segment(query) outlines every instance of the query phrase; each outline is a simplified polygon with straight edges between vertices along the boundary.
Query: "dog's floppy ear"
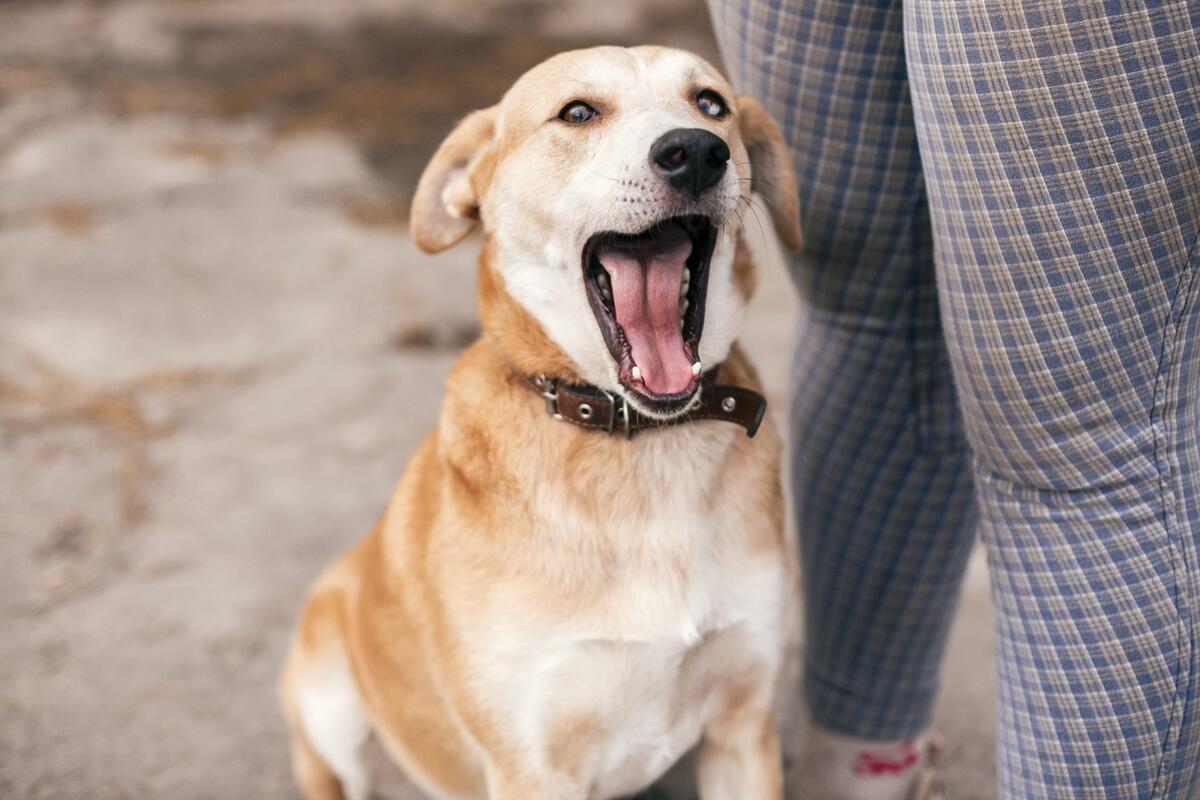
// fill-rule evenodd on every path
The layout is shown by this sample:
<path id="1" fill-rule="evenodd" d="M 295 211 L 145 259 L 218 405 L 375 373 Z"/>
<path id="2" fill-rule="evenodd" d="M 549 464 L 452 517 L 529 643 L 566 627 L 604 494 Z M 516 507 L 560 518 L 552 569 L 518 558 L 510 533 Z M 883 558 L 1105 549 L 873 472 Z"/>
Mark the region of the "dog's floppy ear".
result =
<path id="1" fill-rule="evenodd" d="M 751 189 L 766 200 L 777 231 L 784 244 L 793 251 L 799 250 L 803 242 L 800 228 L 797 184 L 788 147 L 777 124 L 756 100 L 741 94 L 737 99 L 740 135 L 749 155 L 752 173 Z"/>
<path id="2" fill-rule="evenodd" d="M 496 110 L 494 106 L 487 109 L 475 111 L 460 122 L 436 151 L 420 178 L 411 207 L 410 230 L 418 246 L 427 252 L 436 253 L 456 244 L 476 225 L 479 213 L 479 197 L 476 183 L 479 164 L 493 157 Z"/>

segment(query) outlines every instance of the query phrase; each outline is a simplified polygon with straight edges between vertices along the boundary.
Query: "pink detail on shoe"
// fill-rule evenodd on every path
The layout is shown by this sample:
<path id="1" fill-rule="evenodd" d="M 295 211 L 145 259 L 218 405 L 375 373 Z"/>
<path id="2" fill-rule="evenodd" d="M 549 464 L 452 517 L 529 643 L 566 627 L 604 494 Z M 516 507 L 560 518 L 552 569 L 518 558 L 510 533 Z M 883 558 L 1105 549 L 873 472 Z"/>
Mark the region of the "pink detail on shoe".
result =
<path id="1" fill-rule="evenodd" d="M 861 751 L 854 767 L 854 774 L 862 776 L 875 776 L 898 775 L 916 765 L 920 757 L 916 748 L 911 740 L 907 740 L 895 746 Z"/>

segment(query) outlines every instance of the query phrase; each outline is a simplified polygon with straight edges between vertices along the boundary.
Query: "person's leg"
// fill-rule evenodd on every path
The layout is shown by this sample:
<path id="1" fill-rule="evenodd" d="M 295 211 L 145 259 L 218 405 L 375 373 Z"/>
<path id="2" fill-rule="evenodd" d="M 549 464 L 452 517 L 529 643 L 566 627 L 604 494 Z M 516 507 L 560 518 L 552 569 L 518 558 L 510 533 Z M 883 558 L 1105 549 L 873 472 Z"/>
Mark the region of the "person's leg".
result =
<path id="1" fill-rule="evenodd" d="M 713 21 L 731 80 L 742 91 L 756 97 L 780 123 L 794 151 L 805 251 L 792 265 L 802 299 L 793 406 L 793 485 L 804 572 L 806 627 L 805 693 L 818 729 L 848 735 L 852 741 L 897 742 L 924 732 L 930 724 L 940 662 L 974 528 L 970 472 L 938 316 L 931 235 L 906 79 L 900 0 L 711 0 Z"/>
<path id="2" fill-rule="evenodd" d="M 940 305 L 972 450 L 982 534 L 987 544 L 997 607 L 1000 669 L 1000 795 L 1005 798 L 1103 798 L 1111 800 L 1187 797 L 1200 757 L 1200 676 L 1197 644 L 1200 585 L 1196 542 L 1200 527 L 1200 266 L 1196 243 L 1200 220 L 1200 6 L 1189 0 L 1026 0 L 907 0 L 906 21 L 909 74 L 938 250 Z"/>

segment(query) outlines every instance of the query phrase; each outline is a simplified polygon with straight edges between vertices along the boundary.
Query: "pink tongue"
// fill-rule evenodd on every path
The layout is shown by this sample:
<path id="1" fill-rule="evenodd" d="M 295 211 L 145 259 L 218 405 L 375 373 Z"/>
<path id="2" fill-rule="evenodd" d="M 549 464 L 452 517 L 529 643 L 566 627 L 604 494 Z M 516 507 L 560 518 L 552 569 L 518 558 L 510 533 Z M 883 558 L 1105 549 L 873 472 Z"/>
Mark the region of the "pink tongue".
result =
<path id="1" fill-rule="evenodd" d="M 617 321 L 631 346 L 633 359 L 639 368 L 646 388 L 655 395 L 674 394 L 685 390 L 693 377 L 692 368 L 684 349 L 680 328 L 679 295 L 685 263 L 691 252 L 692 244 L 686 233 L 679 226 L 670 226 L 648 246 L 602 249 L 596 255 L 610 277 Z"/>

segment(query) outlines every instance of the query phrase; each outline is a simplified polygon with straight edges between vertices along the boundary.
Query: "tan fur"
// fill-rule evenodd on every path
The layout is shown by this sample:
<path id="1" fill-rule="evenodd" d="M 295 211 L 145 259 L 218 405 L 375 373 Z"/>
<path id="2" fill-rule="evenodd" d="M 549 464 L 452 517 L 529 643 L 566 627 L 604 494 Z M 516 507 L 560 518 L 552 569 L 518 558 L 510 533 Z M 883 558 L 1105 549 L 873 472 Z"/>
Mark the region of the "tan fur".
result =
<path id="1" fill-rule="evenodd" d="M 751 188 L 765 199 L 780 237 L 784 244 L 792 250 L 799 250 L 803 243 L 799 222 L 799 201 L 796 181 L 790 165 L 790 153 L 778 125 L 753 98 L 742 96 L 737 99 L 741 115 L 739 126 L 750 158 L 757 167 Z"/>
<path id="2" fill-rule="evenodd" d="M 777 800 L 782 796 L 779 750 L 769 706 L 789 624 L 795 572 L 791 545 L 783 540 L 779 437 L 769 417 L 754 440 L 733 424 L 705 421 L 642 434 L 630 441 L 554 422 L 517 374 L 546 374 L 576 383 L 590 377 L 507 287 L 507 262 L 498 254 L 495 200 L 509 160 L 528 149 L 544 116 L 534 98 L 571 95 L 562 85 L 574 58 L 628 61 L 630 51 L 606 48 L 558 57 L 521 80 L 500 105 L 468 119 L 436 154 L 414 201 L 413 231 L 423 248 L 438 250 L 463 237 L 478 212 L 487 234 L 478 269 L 482 337 L 461 356 L 447 379 L 439 424 L 415 453 L 376 529 L 318 578 L 301 614 L 281 680 L 281 698 L 291 733 L 297 783 L 309 800 L 341 798 L 344 788 L 318 751 L 330 732 L 313 730 L 313 697 L 330 704 L 350 731 L 358 703 L 388 752 L 418 784 L 437 797 L 507 800 L 581 800 L 611 796 L 627 769 L 605 761 L 625 743 L 621 720 L 641 712 L 647 700 L 622 696 L 622 664 L 660 650 L 668 657 L 638 663 L 637 671 L 675 663 L 662 685 L 649 683 L 651 702 L 665 689 L 675 698 L 661 707 L 664 735 L 681 736 L 693 717 L 701 750 L 702 800 Z M 762 389 L 744 354 L 733 344 L 723 360 L 721 381 Z M 739 240 L 729 265 L 730 289 L 746 299 L 753 290 L 753 264 Z M 538 149 L 539 157 L 563 168 L 579 157 L 571 140 L 553 135 Z M 733 94 L 711 67 L 668 50 L 634 52 L 643 65 L 662 58 L 698 65 L 728 98 Z M 676 494 L 695 503 L 674 527 L 654 513 Z M 532 230 L 558 224 L 550 211 L 541 221 L 531 198 L 522 219 Z M 625 756 L 650 779 L 670 765 L 639 761 L 637 752 Z M 342 688 L 347 664 L 355 689 L 348 701 Z"/>
<path id="3" fill-rule="evenodd" d="M 464 120 L 439 148 L 431 163 L 433 168 L 424 172 L 415 192 L 411 212 L 411 228 L 418 245 L 430 253 L 444 250 L 461 240 L 471 230 L 478 215 L 478 204 L 474 187 L 480 180 L 487 181 L 490 150 L 486 145 L 494 135 L 495 109 L 485 109 L 472 114 Z"/>

